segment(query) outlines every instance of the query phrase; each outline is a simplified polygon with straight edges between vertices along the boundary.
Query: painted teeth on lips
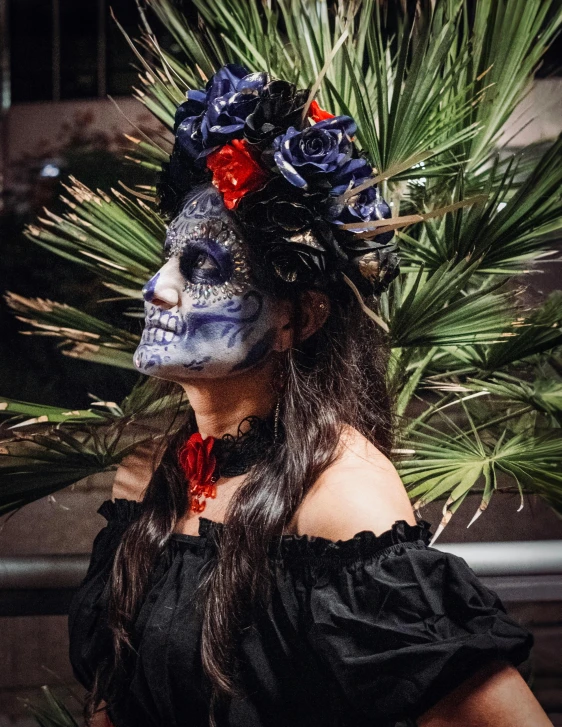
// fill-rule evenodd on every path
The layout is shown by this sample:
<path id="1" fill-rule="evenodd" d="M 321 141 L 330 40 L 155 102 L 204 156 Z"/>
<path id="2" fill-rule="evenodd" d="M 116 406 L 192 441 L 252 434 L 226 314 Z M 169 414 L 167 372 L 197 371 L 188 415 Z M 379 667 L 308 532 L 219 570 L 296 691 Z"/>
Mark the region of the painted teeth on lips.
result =
<path id="1" fill-rule="evenodd" d="M 145 326 L 145 330 L 150 329 L 165 331 L 173 333 L 177 333 L 177 323 L 175 319 L 173 319 L 168 322 L 168 325 L 164 325 L 159 321 L 146 321 Z"/>

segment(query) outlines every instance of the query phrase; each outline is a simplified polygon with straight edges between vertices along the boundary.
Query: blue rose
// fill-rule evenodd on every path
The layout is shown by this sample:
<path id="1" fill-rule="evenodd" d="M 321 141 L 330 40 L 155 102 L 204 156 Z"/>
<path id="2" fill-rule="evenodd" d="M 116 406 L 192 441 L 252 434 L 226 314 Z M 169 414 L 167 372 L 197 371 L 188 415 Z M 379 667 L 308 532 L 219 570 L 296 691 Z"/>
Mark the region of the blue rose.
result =
<path id="1" fill-rule="evenodd" d="M 193 158 L 197 158 L 203 148 L 203 143 L 200 131 L 201 123 L 206 107 L 206 95 L 205 91 L 199 90 L 189 90 L 187 94 L 187 100 L 177 107 L 175 114 L 174 127 L 177 142 L 181 148 Z"/>
<path id="2" fill-rule="evenodd" d="M 356 195 L 349 198 L 341 209 L 337 218 L 332 221 L 337 225 L 352 223 L 367 222 L 391 218 L 392 214 L 390 207 L 380 194 L 376 185 L 363 190 Z M 381 235 L 377 235 L 376 241 L 383 245 L 390 241 L 394 235 L 394 231 L 389 231 Z M 369 231 L 371 228 L 366 227 L 364 228 L 355 228 L 352 232 L 357 233 Z"/>
<path id="3" fill-rule="evenodd" d="M 267 73 L 248 73 L 247 69 L 234 64 L 226 64 L 208 82 L 205 90 L 189 90 L 187 96 L 187 100 L 176 109 L 174 130 L 178 143 L 182 149 L 195 159 L 199 159 L 230 140 L 241 135 L 247 117 L 255 110 L 261 91 L 270 80 Z"/>
<path id="4" fill-rule="evenodd" d="M 351 158 L 352 146 L 351 138 L 356 130 L 356 123 L 349 116 L 340 116 L 321 121 L 302 131 L 297 131 L 294 127 L 290 127 L 285 134 L 277 137 L 274 141 L 274 160 L 281 174 L 294 186 L 306 189 L 315 176 L 333 172 L 344 165 Z"/>
<path id="5" fill-rule="evenodd" d="M 190 90 L 187 94 L 187 100 L 178 106 L 175 113 L 174 126 L 174 133 L 176 133 L 179 126 L 182 122 L 189 118 L 194 118 L 199 116 L 205 111 L 206 107 L 205 92 L 198 90 Z"/>
<path id="6" fill-rule="evenodd" d="M 348 198 L 343 204 L 334 200 L 330 207 L 329 216 L 332 222 L 337 225 L 371 221 L 390 218 L 392 214 L 389 206 L 380 194 L 377 186 L 373 185 Z M 333 198 L 338 197 L 348 190 L 360 186 L 372 176 L 373 169 L 364 158 L 355 158 L 350 160 L 329 177 L 332 188 L 330 193 Z M 386 244 L 395 234 L 391 231 L 382 235 L 377 236 L 377 243 Z M 369 227 L 353 229 L 356 233 L 368 231 Z"/>
<path id="7" fill-rule="evenodd" d="M 209 105 L 217 98 L 231 92 L 236 91 L 241 80 L 249 75 L 249 70 L 236 64 L 226 64 L 215 73 L 207 83 L 206 88 L 206 104 Z"/>
<path id="8" fill-rule="evenodd" d="M 331 190 L 331 195 L 335 196 L 339 196 L 345 192 L 351 187 L 355 187 L 360 185 L 370 177 L 373 171 L 371 166 L 362 158 L 353 158 L 348 161 L 333 174 L 330 178 Z"/>
<path id="9" fill-rule="evenodd" d="M 178 126 L 176 132 L 176 143 L 191 157 L 195 159 L 199 157 L 204 148 L 201 132 L 201 122 L 203 118 L 203 114 L 196 116 L 190 116 L 185 118 Z"/>
<path id="10" fill-rule="evenodd" d="M 259 100 L 260 92 L 269 81 L 268 75 L 264 73 L 247 74 L 237 85 L 235 89 L 215 98 L 210 102 L 202 119 L 201 130 L 204 146 L 210 148 L 225 144 L 231 139 L 241 135 L 247 118 L 254 111 Z"/>

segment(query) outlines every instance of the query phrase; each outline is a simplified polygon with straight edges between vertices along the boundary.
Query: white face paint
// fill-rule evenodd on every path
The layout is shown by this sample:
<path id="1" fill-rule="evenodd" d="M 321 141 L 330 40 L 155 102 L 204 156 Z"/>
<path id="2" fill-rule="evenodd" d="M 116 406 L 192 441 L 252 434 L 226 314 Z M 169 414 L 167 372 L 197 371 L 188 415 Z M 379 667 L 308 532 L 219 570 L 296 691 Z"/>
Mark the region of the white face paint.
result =
<path id="1" fill-rule="evenodd" d="M 145 328 L 134 358 L 135 365 L 142 373 L 179 382 L 201 378 L 211 379 L 232 376 L 255 367 L 269 355 L 276 337 L 277 323 L 272 299 L 257 290 L 252 280 L 245 243 L 238 235 L 220 194 L 212 185 L 206 185 L 189 198 L 180 213 L 170 224 L 165 243 L 167 261 L 159 271 L 144 287 L 145 311 Z"/>

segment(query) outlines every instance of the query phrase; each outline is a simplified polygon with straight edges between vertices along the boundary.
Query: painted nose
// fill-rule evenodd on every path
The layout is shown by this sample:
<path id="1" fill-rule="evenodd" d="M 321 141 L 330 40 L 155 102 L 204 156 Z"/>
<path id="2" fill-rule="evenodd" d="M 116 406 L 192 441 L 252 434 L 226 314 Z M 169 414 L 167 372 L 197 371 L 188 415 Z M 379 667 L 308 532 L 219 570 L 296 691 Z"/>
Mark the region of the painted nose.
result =
<path id="1" fill-rule="evenodd" d="M 179 304 L 179 292 L 175 287 L 168 285 L 162 280 L 160 272 L 149 280 L 142 290 L 144 300 L 166 310 L 173 308 Z"/>

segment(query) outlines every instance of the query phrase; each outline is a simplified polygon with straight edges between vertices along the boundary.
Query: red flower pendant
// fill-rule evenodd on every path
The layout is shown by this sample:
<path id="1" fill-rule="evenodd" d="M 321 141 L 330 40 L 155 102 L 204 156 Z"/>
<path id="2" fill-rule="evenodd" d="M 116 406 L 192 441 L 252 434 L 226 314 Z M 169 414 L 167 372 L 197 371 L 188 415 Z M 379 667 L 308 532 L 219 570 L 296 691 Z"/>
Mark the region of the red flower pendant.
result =
<path id="1" fill-rule="evenodd" d="M 204 441 L 198 431 L 190 436 L 179 452 L 178 459 L 189 485 L 190 507 L 191 512 L 201 513 L 206 507 L 205 499 L 216 497 L 216 478 L 214 474 L 216 469 L 216 458 L 211 452 L 216 439 L 208 436 Z"/>

